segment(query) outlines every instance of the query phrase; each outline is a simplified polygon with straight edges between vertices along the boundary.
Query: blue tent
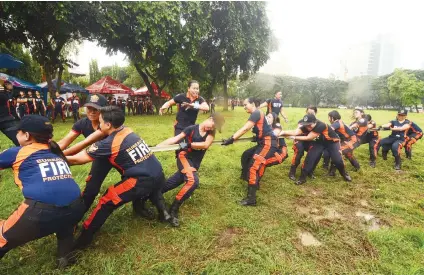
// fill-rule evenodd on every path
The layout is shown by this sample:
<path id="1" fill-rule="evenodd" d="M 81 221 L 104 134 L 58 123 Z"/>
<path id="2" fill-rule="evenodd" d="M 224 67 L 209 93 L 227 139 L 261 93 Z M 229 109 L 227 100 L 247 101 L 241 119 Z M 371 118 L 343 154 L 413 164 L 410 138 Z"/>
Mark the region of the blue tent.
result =
<path id="1" fill-rule="evenodd" d="M 22 64 L 24 63 L 16 59 L 12 56 L 8 54 L 1 54 L 0 52 L 0 68 L 15 69 L 19 68 Z"/>
<path id="2" fill-rule="evenodd" d="M 61 82 L 60 93 L 63 94 L 73 92 L 73 91 L 78 92 L 88 93 L 88 91 L 84 88 L 80 86 L 73 84 L 67 83 L 63 81 Z M 36 85 L 42 89 L 40 90 L 44 93 L 47 93 L 48 89 L 48 85 L 47 82 L 44 82 Z M 52 82 L 54 89 L 58 88 L 57 87 L 57 79 L 53 79 Z"/>

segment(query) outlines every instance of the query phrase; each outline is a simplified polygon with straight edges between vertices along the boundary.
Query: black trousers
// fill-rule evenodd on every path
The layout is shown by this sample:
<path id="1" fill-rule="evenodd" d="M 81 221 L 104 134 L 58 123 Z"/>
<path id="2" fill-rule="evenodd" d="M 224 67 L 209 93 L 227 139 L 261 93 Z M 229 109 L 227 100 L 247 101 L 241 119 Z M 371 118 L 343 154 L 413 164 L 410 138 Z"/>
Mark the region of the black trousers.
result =
<path id="1" fill-rule="evenodd" d="M 291 165 L 296 167 L 299 165 L 304 154 L 304 152 L 308 152 L 309 148 L 312 146 L 313 142 L 307 141 L 295 141 L 292 148 L 294 152 L 294 154 L 292 158 Z"/>
<path id="2" fill-rule="evenodd" d="M 370 161 L 376 161 L 380 140 L 378 136 L 376 137 L 371 134 L 372 133 L 367 133 L 369 134 L 366 134 L 361 138 L 359 143 L 355 146 L 357 146 L 368 143 L 369 145 Z"/>
<path id="3" fill-rule="evenodd" d="M 52 121 L 54 122 L 57 116 L 61 116 L 63 121 L 65 121 L 65 114 L 63 108 L 56 108 L 53 110 Z"/>
<path id="4" fill-rule="evenodd" d="M 181 150 L 177 157 L 177 163 L 178 171 L 167 180 L 162 190 L 162 193 L 165 193 L 170 190 L 174 189 L 183 183 L 185 184 L 178 193 L 175 199 L 178 201 L 183 202 L 190 197 L 199 185 L 199 179 L 197 171 L 199 167 L 199 163 L 194 163 L 191 159 L 187 158 L 187 152 Z"/>
<path id="5" fill-rule="evenodd" d="M 82 196 L 87 212 L 98 194 L 99 194 L 101 186 L 106 177 L 112 168 L 112 166 L 108 159 L 95 159 L 92 163 L 91 169 L 88 176 L 86 180 L 86 185 L 83 191 Z"/>
<path id="6" fill-rule="evenodd" d="M 127 104 L 128 112 L 128 114 L 129 116 L 132 111 L 132 115 L 135 115 L 134 106 L 132 103 L 131 104 Z"/>
<path id="7" fill-rule="evenodd" d="M 161 191 L 165 181 L 164 174 L 156 178 L 150 177 L 140 177 L 136 178 L 132 177 L 128 178 L 124 178 L 119 182 L 113 186 L 110 186 L 99 201 L 96 207 L 88 218 L 83 224 L 84 229 L 93 234 L 98 231 L 112 213 L 121 206 L 129 202 L 136 201 L 148 196 L 154 204 L 159 200 L 163 200 L 163 196 Z"/>
<path id="8" fill-rule="evenodd" d="M 77 107 L 79 106 L 75 107 L 73 105 L 72 110 L 74 121 L 75 122 L 77 122 L 80 118 L 79 111 L 79 107 Z"/>
<path id="9" fill-rule="evenodd" d="M 35 113 L 36 114 L 43 116 L 45 116 L 45 111 L 43 105 L 39 105 L 38 104 L 37 109 Z"/>
<path id="10" fill-rule="evenodd" d="M 382 146 L 382 151 L 386 153 L 391 150 L 394 157 L 400 157 L 401 152 L 405 141 L 396 137 L 388 137 L 381 139 L 380 144 L 381 148 Z"/>
<path id="11" fill-rule="evenodd" d="M 58 257 L 64 257 L 72 250 L 73 240 L 73 234 L 75 225 L 80 221 L 84 213 L 84 206 L 81 199 L 79 198 L 68 206 L 64 207 L 60 207 L 52 205 L 37 202 L 33 200 L 26 199 L 8 219 L 0 222 L 1 233 L 0 236 L 0 259 L 10 250 L 31 241 L 56 233 L 58 244 Z"/>
<path id="12" fill-rule="evenodd" d="M 17 146 L 19 146 L 19 143 L 16 137 L 17 131 L 17 127 L 18 123 L 16 120 L 12 119 L 11 119 L 9 120 L 8 120 L 0 122 L 0 131 Z"/>
<path id="13" fill-rule="evenodd" d="M 18 114 L 20 119 L 22 119 L 27 113 L 27 109 L 25 105 L 20 104 L 18 108 Z"/>
<path id="14" fill-rule="evenodd" d="M 354 136 L 355 137 L 350 140 L 349 140 L 341 142 L 341 149 L 342 155 L 346 157 L 352 165 L 354 167 L 358 169 L 360 168 L 360 166 L 358 162 L 354 156 L 353 151 L 355 148 L 356 141 L 356 137 Z M 325 148 L 323 152 L 323 155 L 324 163 L 329 164 L 330 162 L 330 156 L 329 152 L 327 148 Z"/>
<path id="15" fill-rule="evenodd" d="M 304 162 L 302 169 L 307 174 L 305 175 L 310 175 L 314 170 L 325 149 L 327 150 L 330 157 L 332 163 L 337 169 L 341 175 L 345 175 L 345 167 L 342 156 L 340 143 L 338 142 L 327 143 L 325 144 L 315 142 L 310 148 Z"/>
<path id="16" fill-rule="evenodd" d="M 242 179 L 246 180 L 249 185 L 259 186 L 260 180 L 264 174 L 266 167 L 272 166 L 281 163 L 283 160 L 282 154 L 283 156 L 282 150 L 278 146 L 278 141 L 270 137 L 266 137 L 257 144 L 257 145 L 244 151 L 241 158 L 242 174 Z"/>

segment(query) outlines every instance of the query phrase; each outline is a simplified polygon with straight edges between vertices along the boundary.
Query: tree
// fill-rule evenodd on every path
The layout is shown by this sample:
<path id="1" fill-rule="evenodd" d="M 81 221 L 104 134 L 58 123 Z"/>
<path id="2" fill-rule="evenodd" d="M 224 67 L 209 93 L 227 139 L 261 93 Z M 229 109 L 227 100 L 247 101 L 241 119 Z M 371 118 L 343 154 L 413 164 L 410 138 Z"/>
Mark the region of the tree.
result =
<path id="1" fill-rule="evenodd" d="M 222 2 L 209 2 L 209 6 L 202 6 L 207 10 L 210 15 L 210 30 L 203 40 L 200 45 L 200 55 L 204 60 L 204 65 L 211 81 L 212 88 L 217 83 L 223 84 L 224 102 L 224 110 L 228 110 L 228 81 L 239 76 L 241 80 L 245 80 L 259 70 L 260 67 L 265 64 L 269 57 L 268 53 L 271 48 L 269 45 L 271 32 L 269 26 L 264 2 Z"/>
<path id="2" fill-rule="evenodd" d="M 155 82 L 159 91 L 166 87 L 169 83 L 188 78 L 190 74 L 189 69 L 189 64 L 196 54 L 195 50 L 198 44 L 198 39 L 205 34 L 201 31 L 205 24 L 205 18 L 200 7 L 206 3 L 199 2 L 99 2 L 101 16 L 100 21 L 102 28 L 96 35 L 100 45 L 106 47 L 109 53 L 120 51 L 126 54 L 147 87 L 157 111 L 161 102 L 160 98 L 155 95 L 151 82 Z"/>
<path id="3" fill-rule="evenodd" d="M 126 69 L 126 73 L 128 76 L 124 82 L 122 83 L 125 85 L 129 87 L 138 89 L 138 88 L 142 87 L 144 83 L 142 79 L 136 69 L 133 65 L 129 65 Z"/>
<path id="4" fill-rule="evenodd" d="M 71 44 L 84 38 L 90 38 L 91 31 L 96 28 L 96 17 L 98 4 L 95 2 L 38 2 L 23 1 L 19 2 L 0 2 L 0 33 L 1 37 L 8 37 L 5 42 L 6 44 L 13 43 L 19 43 L 30 49 L 31 54 L 36 61 L 42 66 L 48 83 L 50 94 L 54 93 L 53 85 L 51 81 L 56 73 L 59 81 L 65 66 L 72 66 L 72 62 L 67 57 L 66 47 Z"/>
<path id="5" fill-rule="evenodd" d="M 126 80 L 128 76 L 127 71 L 127 67 L 120 67 L 115 63 L 114 65 L 110 66 L 106 66 L 101 68 L 100 73 L 101 77 L 107 76 L 111 76 L 112 78 L 117 80 L 122 83 Z"/>
<path id="6" fill-rule="evenodd" d="M 92 84 L 99 80 L 101 77 L 100 70 L 99 72 L 98 64 L 96 59 L 92 59 L 89 64 L 89 82 Z"/>
<path id="7" fill-rule="evenodd" d="M 424 82 L 417 79 L 415 75 L 400 69 L 395 69 L 394 73 L 389 77 L 387 83 L 390 94 L 395 95 L 400 101 L 403 106 L 409 106 L 414 105 L 416 106 L 421 103 L 421 101 L 424 96 Z"/>

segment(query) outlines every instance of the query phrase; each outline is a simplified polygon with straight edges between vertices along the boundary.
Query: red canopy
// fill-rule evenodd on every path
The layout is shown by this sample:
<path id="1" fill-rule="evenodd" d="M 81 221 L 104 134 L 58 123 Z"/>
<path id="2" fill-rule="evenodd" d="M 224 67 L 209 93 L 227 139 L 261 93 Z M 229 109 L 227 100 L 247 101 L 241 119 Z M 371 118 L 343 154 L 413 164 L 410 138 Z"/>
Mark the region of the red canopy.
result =
<path id="1" fill-rule="evenodd" d="M 111 94 L 131 94 L 133 91 L 129 88 L 118 81 L 113 79 L 109 76 L 105 76 L 85 89 L 89 91 L 89 93 Z"/>
<path id="2" fill-rule="evenodd" d="M 149 93 L 147 86 L 143 86 L 145 87 L 142 87 L 133 92 L 132 95 L 139 96 L 148 96 L 150 95 L 150 91 Z M 161 93 L 160 97 L 163 98 L 168 99 L 172 97 L 166 92 L 167 91 L 162 90 Z M 154 90 L 155 95 L 158 96 L 158 89 L 157 85 L 153 82 L 152 81 L 151 85 Z"/>

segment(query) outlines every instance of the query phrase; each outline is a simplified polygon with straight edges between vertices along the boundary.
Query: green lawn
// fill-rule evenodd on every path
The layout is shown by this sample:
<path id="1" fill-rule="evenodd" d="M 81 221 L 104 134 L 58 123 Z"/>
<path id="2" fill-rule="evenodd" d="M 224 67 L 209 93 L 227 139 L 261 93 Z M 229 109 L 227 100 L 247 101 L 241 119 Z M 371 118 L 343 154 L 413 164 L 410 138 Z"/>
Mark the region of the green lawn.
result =
<path id="1" fill-rule="evenodd" d="M 240 155 L 252 144 L 240 143 L 225 147 L 214 145 L 206 155 L 200 170 L 200 187 L 180 210 L 181 228 L 173 228 L 155 221 L 147 221 L 134 216 L 130 203 L 114 213 L 99 232 L 92 246 L 83 253 L 78 263 L 63 274 L 403 274 L 424 274 L 424 172 L 421 165 L 424 161 L 424 146 L 421 140 L 414 146 L 413 161 L 403 160 L 403 172 L 394 172 L 392 155 L 384 162 L 379 156 L 376 169 L 368 167 L 368 146 L 364 145 L 354 151 L 362 167 L 361 172 L 353 172 L 351 165 L 346 165 L 354 181 L 349 185 L 338 175 L 334 178 L 326 177 L 320 163 L 316 172 L 317 178 L 302 186 L 296 186 L 287 177 L 292 154 L 291 141 L 287 141 L 289 149 L 289 159 L 282 164 L 268 169 L 263 177 L 258 195 L 258 207 L 241 207 L 236 203 L 246 195 L 246 183 L 240 180 Z M 55 269 L 55 236 L 50 236 L 16 249 L 7 254 L 0 263 L 0 274 L 62 274 Z M 156 144 L 171 136 L 174 116 L 161 116 L 129 117 L 126 124 L 139 134 L 150 144 Z M 22 200 L 22 195 L 14 184 L 11 171 L 2 171 L 0 186 L 0 219 L 7 218 Z M 240 106 L 235 112 L 224 112 L 227 121 L 222 134 L 217 135 L 217 139 L 226 138 L 245 123 L 248 116 Z M 173 152 L 163 152 L 157 154 L 167 176 L 175 172 L 176 166 Z M 304 113 L 304 109 L 286 108 L 290 122 L 284 129 L 294 128 Z M 379 125 L 387 122 L 395 117 L 396 111 L 369 111 Z M 83 187 L 90 165 L 72 167 L 74 178 Z M 70 120 L 64 124 L 57 122 L 55 126 L 55 140 L 61 139 L 73 125 Z M 304 246 L 298 234 L 309 232 L 320 242 L 322 246 Z M 104 183 L 102 190 L 119 180 L 118 172 L 112 172 Z M 424 114 L 411 114 L 409 118 L 424 127 Z M 0 149 L 7 149 L 12 144 L 0 134 Z M 351 121 L 351 110 L 340 110 L 346 124 Z M 317 117 L 326 122 L 329 110 L 320 109 Z M 169 204 L 178 189 L 165 195 Z M 200 115 L 198 121 L 202 121 L 206 116 Z M 381 132 L 385 137 L 389 132 Z"/>

